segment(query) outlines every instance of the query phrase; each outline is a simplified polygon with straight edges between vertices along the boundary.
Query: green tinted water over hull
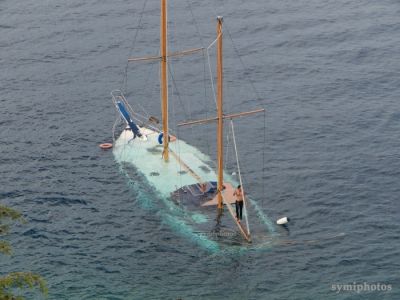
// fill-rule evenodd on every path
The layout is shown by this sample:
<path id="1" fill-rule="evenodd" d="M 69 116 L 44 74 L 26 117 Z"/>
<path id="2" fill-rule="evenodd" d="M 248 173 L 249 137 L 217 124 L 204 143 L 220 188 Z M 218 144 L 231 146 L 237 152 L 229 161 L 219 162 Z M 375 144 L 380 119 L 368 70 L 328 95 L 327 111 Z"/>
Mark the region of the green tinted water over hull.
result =
<path id="1" fill-rule="evenodd" d="M 136 138 L 129 142 L 132 138 L 132 132 L 126 129 L 116 141 L 113 152 L 117 161 L 121 163 L 130 163 L 145 176 L 149 183 L 164 197 L 169 197 L 171 193 L 183 186 L 199 183 L 199 181 L 186 170 L 172 154 L 168 163 L 164 162 L 162 158 L 162 146 L 158 142 L 158 133 L 148 130 L 142 128 L 141 131 L 147 133 L 147 140 Z M 200 177 L 202 182 L 216 181 L 216 173 L 205 163 L 211 159 L 194 147 L 189 145 L 183 141 L 170 142 L 170 149 L 179 156 L 181 160 L 187 165 Z"/>
<path id="2" fill-rule="evenodd" d="M 148 182 L 160 196 L 156 201 L 164 206 L 160 212 L 163 222 L 167 223 L 173 230 L 195 242 L 203 248 L 212 252 L 221 251 L 220 243 L 208 237 L 208 233 L 200 229 L 204 223 L 209 223 L 211 227 L 215 225 L 215 215 L 206 214 L 201 207 L 188 210 L 184 205 L 176 205 L 170 197 L 171 193 L 182 187 L 199 183 L 198 179 L 190 174 L 184 166 L 172 154 L 168 163 L 164 162 L 162 158 L 162 151 L 163 147 L 158 142 L 158 133 L 145 128 L 141 128 L 141 132 L 145 134 L 147 139 L 136 138 L 132 140 L 133 136 L 131 130 L 125 130 L 115 142 L 113 150 L 116 161 L 122 165 L 131 165 L 144 176 Z M 179 158 L 186 165 L 201 178 L 201 182 L 216 181 L 217 176 L 213 169 L 206 163 L 211 161 L 208 156 L 202 153 L 194 147 L 181 140 L 169 143 L 171 149 Z M 255 214 L 264 226 L 264 236 L 267 232 L 271 235 L 275 235 L 275 231 L 272 223 L 262 212 L 255 202 L 249 199 L 255 212 Z M 231 249 L 236 248 L 250 249 L 254 247 L 269 248 L 271 244 L 269 240 L 267 243 L 247 245 L 247 244 L 240 246 L 235 242 L 236 246 Z M 225 182 L 229 182 L 234 185 L 238 183 L 225 173 L 224 174 Z M 234 223 L 232 229 L 235 229 Z"/>
<path id="3" fill-rule="evenodd" d="M 162 156 L 162 146 L 158 142 L 158 133 L 145 128 L 141 128 L 141 132 L 145 134 L 147 139 L 136 138 L 132 140 L 134 134 L 129 130 L 125 130 L 115 142 L 113 153 L 118 163 L 131 165 L 142 174 L 159 195 L 161 200 L 165 207 L 161 214 L 163 221 L 177 232 L 189 238 L 207 250 L 214 252 L 219 250 L 218 243 L 206 237 L 196 229 L 196 224 L 209 222 L 209 216 L 198 211 L 187 211 L 184 207 L 176 205 L 170 198 L 171 193 L 184 186 L 199 183 L 199 181 L 186 170 L 173 155 L 170 155 L 170 159 L 168 163 L 164 162 Z M 204 181 L 216 181 L 216 174 L 205 162 L 210 160 L 208 157 L 195 148 L 182 141 L 177 141 L 169 144 L 171 151 L 177 154 L 184 163 Z"/>

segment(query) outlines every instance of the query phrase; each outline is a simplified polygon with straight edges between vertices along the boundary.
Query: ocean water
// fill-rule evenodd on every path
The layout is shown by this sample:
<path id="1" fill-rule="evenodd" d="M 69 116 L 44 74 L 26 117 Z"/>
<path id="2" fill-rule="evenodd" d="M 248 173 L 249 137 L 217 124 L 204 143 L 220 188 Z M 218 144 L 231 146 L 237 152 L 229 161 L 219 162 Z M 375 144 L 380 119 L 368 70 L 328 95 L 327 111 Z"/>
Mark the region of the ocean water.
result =
<path id="1" fill-rule="evenodd" d="M 171 51 L 207 45 L 215 38 L 215 15 L 224 15 L 226 59 L 226 108 L 232 112 L 261 107 L 266 108 L 266 146 L 262 143 L 263 117 L 238 122 L 237 135 L 248 191 L 272 221 L 284 215 L 293 219 L 287 228 L 276 228 L 277 236 L 268 247 L 214 253 L 198 246 L 165 221 L 160 205 L 154 201 L 152 189 L 138 175 L 128 180 L 115 161 L 111 151 L 101 151 L 97 144 L 111 141 L 115 112 L 108 92 L 116 88 L 126 89 L 130 99 L 141 98 L 146 110 L 159 112 L 157 82 L 156 64 L 126 66 L 127 57 L 157 54 L 159 1 L 148 0 L 140 18 L 145 1 L 32 1 L 2 0 L 0 4 L 0 143 L 0 202 L 22 211 L 28 222 L 16 225 L 8 238 L 15 250 L 12 257 L 1 256 L 0 273 L 28 270 L 42 274 L 49 284 L 49 299 L 400 299 L 400 207 L 399 203 L 400 187 L 400 2 L 391 0 L 375 1 L 236 1 L 170 1 Z M 210 113 L 202 101 L 205 92 L 199 87 L 204 73 L 203 66 L 193 67 L 200 59 L 188 57 L 173 64 L 173 73 L 181 98 L 171 85 L 173 124 L 192 115 Z M 213 152 L 214 146 L 208 130 L 181 131 L 183 137 L 204 152 Z M 338 285 L 390 285 L 391 291 L 338 291 Z M 259 93 L 254 97 L 252 84 Z M 264 151 L 264 165 L 259 162 Z"/>

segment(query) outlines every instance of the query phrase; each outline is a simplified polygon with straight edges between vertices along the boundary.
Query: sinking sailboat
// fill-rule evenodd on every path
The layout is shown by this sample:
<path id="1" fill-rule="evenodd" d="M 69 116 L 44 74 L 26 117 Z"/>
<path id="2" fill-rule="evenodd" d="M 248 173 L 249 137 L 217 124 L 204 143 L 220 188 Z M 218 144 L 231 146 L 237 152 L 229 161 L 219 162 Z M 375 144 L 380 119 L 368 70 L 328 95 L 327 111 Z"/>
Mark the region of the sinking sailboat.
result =
<path id="1" fill-rule="evenodd" d="M 124 128 L 118 137 L 114 138 L 113 152 L 117 161 L 124 165 L 131 165 L 156 192 L 166 205 L 169 219 L 173 220 L 182 230 L 185 234 L 189 235 L 202 244 L 214 244 L 221 239 L 220 229 L 221 219 L 224 215 L 224 224 L 228 224 L 233 232 L 237 231 L 244 241 L 251 242 L 252 240 L 248 217 L 249 199 L 245 193 L 240 172 L 239 162 L 237 159 L 238 180 L 233 179 L 224 170 L 224 120 L 230 120 L 233 134 L 234 126 L 232 120 L 239 117 L 264 112 L 264 108 L 251 111 L 226 115 L 223 111 L 223 17 L 217 17 L 217 27 L 216 38 L 212 45 L 216 44 L 217 54 L 217 76 L 216 91 L 217 117 L 182 122 L 177 126 L 191 126 L 214 122 L 216 126 L 217 158 L 216 170 L 208 163 L 211 159 L 195 147 L 173 135 L 169 129 L 168 88 L 168 62 L 171 57 L 193 54 L 205 49 L 199 48 L 169 53 L 167 47 L 167 7 L 166 0 L 161 0 L 161 21 L 160 56 L 130 58 L 129 62 L 160 61 L 161 122 L 155 117 L 146 117 L 138 113 L 128 101 L 120 90 L 115 90 L 111 93 L 113 102 L 118 113 L 124 124 Z M 234 207 L 236 200 L 234 189 L 238 184 L 242 185 L 244 217 L 242 222 L 236 218 Z M 236 141 L 234 137 L 235 152 L 237 157 Z M 265 216 L 261 216 L 269 226 L 270 222 L 265 220 Z M 260 214 L 258 207 L 256 212 Z"/>

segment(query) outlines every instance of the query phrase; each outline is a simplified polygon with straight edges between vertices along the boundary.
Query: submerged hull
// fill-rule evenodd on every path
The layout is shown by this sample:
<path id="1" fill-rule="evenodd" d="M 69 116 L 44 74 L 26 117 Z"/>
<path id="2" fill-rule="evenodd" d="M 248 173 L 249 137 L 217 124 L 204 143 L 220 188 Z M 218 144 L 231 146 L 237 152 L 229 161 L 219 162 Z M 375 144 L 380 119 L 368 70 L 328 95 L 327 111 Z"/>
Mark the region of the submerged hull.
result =
<path id="1" fill-rule="evenodd" d="M 133 137 L 132 130 L 124 130 L 115 142 L 113 151 L 116 161 L 124 166 L 128 165 L 135 168 L 151 186 L 165 206 L 164 218 L 170 225 L 208 249 L 219 250 L 219 240 L 227 235 L 240 239 L 232 223 L 227 220 L 222 227 L 217 217 L 216 206 L 201 205 L 216 196 L 216 186 L 215 181 L 217 177 L 214 171 L 208 164 L 211 159 L 194 147 L 181 140 L 177 140 L 169 144 L 170 151 L 170 158 L 168 163 L 164 162 L 162 155 L 163 146 L 158 141 L 159 136 L 158 132 L 143 127 L 139 129 L 145 138 Z M 199 183 L 199 179 L 207 185 L 203 187 Z"/>
<path id="2" fill-rule="evenodd" d="M 217 193 L 216 182 L 217 175 L 210 166 L 211 162 L 210 158 L 194 147 L 181 140 L 177 140 L 169 144 L 170 151 L 170 158 L 168 163 L 164 162 L 162 155 L 163 146 L 158 141 L 159 136 L 158 132 L 143 127 L 139 129 L 144 137 L 137 137 L 133 139 L 132 131 L 128 129 L 123 131 L 114 144 L 113 153 L 116 160 L 123 168 L 127 166 L 132 167 L 143 177 L 156 193 L 156 201 L 162 202 L 163 208 L 161 213 L 164 222 L 168 223 L 173 229 L 189 238 L 204 248 L 215 252 L 226 246 L 241 246 L 250 247 L 243 239 L 238 230 L 234 220 L 230 217 L 218 216 L 216 206 L 210 204 Z M 267 227 L 267 232 L 273 233 L 273 226 L 269 219 L 265 216 L 255 203 L 250 200 L 254 213 Z M 237 184 L 229 175 L 224 174 L 227 184 Z M 199 182 L 206 183 L 202 186 Z"/>
<path id="3" fill-rule="evenodd" d="M 169 144 L 170 151 L 176 155 L 171 155 L 168 163 L 164 162 L 162 156 L 163 146 L 158 143 L 158 132 L 145 128 L 140 128 L 141 132 L 146 138 L 142 139 L 137 137 L 133 140 L 133 135 L 131 130 L 124 130 L 120 136 L 116 141 L 113 152 L 118 162 L 130 163 L 136 167 L 144 176 L 151 185 L 164 197 L 169 197 L 175 191 L 183 186 L 196 184 L 199 182 L 194 175 L 189 172 L 183 164 L 185 164 L 205 182 L 216 180 L 216 174 L 207 164 L 210 159 L 194 147 L 181 140 L 178 140 Z M 176 156 L 180 157 L 177 160 Z"/>

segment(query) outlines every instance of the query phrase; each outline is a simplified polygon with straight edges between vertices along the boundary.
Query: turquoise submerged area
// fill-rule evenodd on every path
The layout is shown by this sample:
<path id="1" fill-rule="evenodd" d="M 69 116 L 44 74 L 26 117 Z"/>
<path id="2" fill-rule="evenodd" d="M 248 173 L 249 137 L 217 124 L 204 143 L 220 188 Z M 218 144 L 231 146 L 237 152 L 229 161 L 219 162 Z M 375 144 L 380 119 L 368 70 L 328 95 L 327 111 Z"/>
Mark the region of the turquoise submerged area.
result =
<path id="1" fill-rule="evenodd" d="M 256 233 L 252 244 L 246 244 L 240 235 L 226 208 L 223 216 L 217 219 L 216 206 L 202 207 L 201 204 L 213 197 L 213 193 L 203 199 L 198 197 L 202 192 L 186 188 L 190 186 L 196 186 L 199 182 L 215 182 L 217 177 L 211 166 L 207 164 L 212 164 L 211 159 L 194 147 L 179 139 L 170 143 L 170 158 L 168 163 L 164 163 L 162 156 L 162 145 L 159 144 L 157 132 L 144 127 L 139 130 L 143 137 L 134 137 L 131 130 L 123 130 L 115 142 L 113 154 L 121 169 L 131 183 L 136 180 L 142 185 L 147 185 L 153 188 L 153 202 L 163 204 L 157 207 L 162 220 L 169 224 L 174 231 L 181 234 L 201 247 L 214 253 L 221 251 L 237 251 L 237 247 L 243 250 L 272 246 L 270 238 L 276 232 L 271 222 L 255 201 L 248 199 L 248 214 L 252 225 L 258 221 L 258 227 L 264 226 L 263 230 Z M 224 172 L 224 181 L 236 186 L 237 182 Z M 173 200 L 172 195 L 182 189 L 182 195 Z M 148 201 L 144 203 L 138 202 L 143 207 L 147 207 Z M 195 198 L 195 204 L 188 199 Z M 235 238 L 229 240 L 226 235 Z M 260 238 L 264 234 L 264 240 Z M 265 236 L 269 237 L 265 242 Z"/>
<path id="2" fill-rule="evenodd" d="M 0 38 L 1 51 L 0 96 L 0 202 L 22 211 L 28 222 L 14 226 L 11 234 L 5 237 L 14 247 L 13 257 L 0 256 L 0 273 L 29 270 L 43 274 L 49 285 L 49 299 L 389 299 L 400 299 L 399 179 L 400 175 L 400 50 L 399 2 L 390 0 L 377 1 L 208 1 L 170 2 L 171 52 L 198 47 L 197 24 L 205 45 L 215 38 L 214 16 L 223 14 L 225 27 L 226 109 L 228 114 L 262 106 L 267 109 L 267 142 L 263 150 L 261 120 L 238 121 L 236 133 L 241 156 L 247 158 L 243 170 L 247 189 L 262 211 L 273 221 L 284 215 L 293 219 L 287 228 L 275 227 L 276 235 L 264 237 L 271 240 L 268 248 L 243 250 L 243 243 L 229 252 L 203 249 L 178 232 L 181 227 L 168 222 L 152 188 L 141 181 L 141 175 L 132 170 L 128 181 L 111 152 L 99 150 L 98 143 L 110 142 L 115 110 L 108 94 L 114 88 L 124 88 L 124 71 L 127 56 L 155 55 L 158 50 L 158 1 L 148 1 L 134 51 L 130 51 L 143 1 L 7 1 L 1 1 Z M 181 103 L 171 83 L 171 126 L 190 117 L 189 113 L 212 116 L 204 104 L 204 90 L 196 85 L 203 75 L 203 66 L 186 65 L 200 58 L 188 56 L 172 65 L 171 72 L 180 88 Z M 161 104 L 148 100 L 158 98 L 157 88 L 149 78 L 157 78 L 158 66 L 151 64 L 129 65 L 127 83 L 129 100 L 140 101 L 148 111 L 158 112 Z M 214 153 L 214 126 L 181 130 L 180 136 L 205 154 Z M 338 285 L 352 284 L 391 285 L 391 291 L 339 291 Z M 250 100 L 248 79 L 252 80 L 263 100 Z M 247 69 L 241 70 L 229 37 L 229 32 Z M 265 150 L 265 171 L 261 166 L 261 151 Z M 149 84 L 151 93 L 142 92 Z M 197 22 L 191 22 L 192 10 Z"/>
<path id="3" fill-rule="evenodd" d="M 174 155 L 178 156 L 182 162 L 190 167 L 204 182 L 216 180 L 216 173 L 205 163 L 211 160 L 195 148 L 180 140 L 170 143 L 171 158 L 169 163 L 163 163 L 162 156 L 162 147 L 158 142 L 158 133 L 147 129 L 142 128 L 141 132 L 146 136 L 145 140 L 138 138 L 132 139 L 134 134 L 129 130 L 124 130 L 117 140 L 113 151 L 116 161 L 121 164 L 126 163 L 137 169 L 154 188 L 164 197 L 169 197 L 171 193 L 183 186 L 198 183 L 198 180 L 185 170 L 184 166 L 178 162 Z M 147 130 L 150 134 L 145 134 Z"/>

